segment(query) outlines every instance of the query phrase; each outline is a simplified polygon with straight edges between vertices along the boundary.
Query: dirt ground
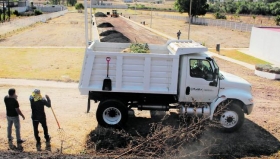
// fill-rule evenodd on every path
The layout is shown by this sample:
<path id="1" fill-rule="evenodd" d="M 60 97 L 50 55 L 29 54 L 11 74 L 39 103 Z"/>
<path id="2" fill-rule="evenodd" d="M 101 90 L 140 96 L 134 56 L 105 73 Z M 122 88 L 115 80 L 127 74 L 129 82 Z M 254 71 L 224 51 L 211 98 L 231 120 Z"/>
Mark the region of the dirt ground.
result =
<path id="1" fill-rule="evenodd" d="M 2 134 L 0 147 L 1 157 L 5 157 L 11 153 L 17 158 L 16 154 L 27 157 L 42 155 L 42 157 L 50 157 L 57 156 L 61 150 L 65 154 L 71 154 L 80 155 L 85 152 L 85 142 L 88 135 L 97 128 L 95 113 L 97 104 L 92 103 L 92 108 L 89 114 L 86 114 L 87 97 L 79 95 L 78 85 L 74 83 L 63 83 L 61 84 L 49 81 L 40 81 L 36 83 L 31 80 L 24 81 L 16 80 L 8 83 L 0 80 L 1 88 L 0 96 L 5 96 L 10 87 L 16 88 L 18 93 L 20 106 L 27 119 L 21 121 L 21 127 L 22 137 L 28 140 L 22 144 L 24 154 L 20 153 L 10 147 L 5 136 L 6 134 L 6 128 L 5 109 L 3 101 L 0 102 L 1 107 L 0 122 L 1 127 L 0 132 Z M 252 84 L 253 88 L 254 104 L 254 109 L 252 114 L 247 116 L 241 129 L 236 132 L 230 134 L 221 132 L 216 128 L 207 129 L 199 139 L 199 142 L 191 143 L 184 153 L 194 153 L 201 158 L 239 158 L 258 157 L 265 158 L 265 156 L 270 156 L 280 150 L 280 128 L 279 124 L 280 120 L 280 81 L 273 81 L 255 76 L 251 70 L 228 62 L 220 59 L 216 59 L 222 70 L 233 73 L 246 79 Z M 47 120 L 49 127 L 50 135 L 52 136 L 51 149 L 47 149 L 43 143 L 42 147 L 42 151 L 37 151 L 35 144 L 35 140 L 33 136 L 32 125 L 30 117 L 31 113 L 28 98 L 34 88 L 40 88 L 43 94 L 48 94 L 52 100 L 52 105 L 62 128 L 64 130 L 67 140 L 61 143 L 60 136 L 54 117 L 50 109 L 46 108 Z M 140 124 L 145 129 L 138 129 L 141 131 L 149 130 L 148 124 L 153 122 L 150 118 L 149 111 L 136 111 L 136 117 L 130 117 L 129 122 L 132 130 Z M 171 117 L 167 120 L 174 120 L 174 117 Z M 42 128 L 40 128 L 40 134 L 42 137 Z"/>
<path id="2" fill-rule="evenodd" d="M 81 13 L 70 12 L 61 17 L 55 18 L 45 23 L 39 24 L 23 31 L 19 34 L 15 34 L 8 38 L 0 39 L 0 46 L 30 46 L 34 47 L 39 46 L 78 46 L 83 47 L 85 46 L 84 15 Z M 213 48 L 219 43 L 222 48 L 249 48 L 250 33 L 230 30 L 212 26 L 191 25 L 190 38 L 191 39 L 204 44 L 208 47 Z M 108 17 L 103 19 L 97 18 L 98 22 L 110 21 L 115 24 L 115 29 L 123 33 L 133 42 L 136 40 L 139 42 L 146 41 L 144 42 L 154 44 L 165 43 L 165 38 L 160 37 L 156 34 L 142 28 L 137 25 L 131 23 L 127 24 L 127 21 L 113 22 L 120 18 L 114 18 Z M 176 33 L 181 29 L 181 39 L 188 39 L 188 23 L 182 21 L 154 16 L 152 18 L 152 29 L 154 29 L 172 37 L 176 38 Z M 145 26 L 150 28 L 151 16 L 146 12 L 141 12 L 139 11 L 137 15 L 133 15 L 127 12 L 122 13 L 127 19 L 130 15 L 130 19 L 138 23 L 145 21 Z M 130 25 L 130 30 L 124 27 Z M 100 29 L 100 32 L 107 29 Z"/>
<path id="3" fill-rule="evenodd" d="M 73 13 L 69 12 L 63 16 L 58 17 L 50 20 L 45 23 L 40 23 L 35 25 L 35 27 L 31 27 L 22 31 L 20 34 L 15 34 L 9 38 L 1 39 L 0 37 L 0 46 L 22 46 L 26 47 L 33 46 L 31 47 L 42 46 L 66 46 L 70 47 L 77 46 L 85 46 L 85 38 L 84 15 L 81 13 Z M 9 25 L 0 26 L 1 27 L 9 27 Z"/>
<path id="4" fill-rule="evenodd" d="M 67 155 L 59 155 L 60 151 L 72 157 L 93 157 L 95 154 L 86 154 L 85 143 L 87 136 L 92 131 L 96 130 L 97 125 L 95 117 L 95 113 L 97 104 L 92 103 L 92 108 L 89 114 L 86 114 L 87 97 L 79 94 L 77 83 L 58 83 L 49 81 L 15 80 L 4 81 L 4 79 L 0 79 L 0 96 L 4 97 L 10 87 L 16 88 L 21 109 L 27 118 L 21 121 L 21 126 L 22 138 L 27 139 L 27 141 L 21 145 L 16 145 L 15 140 L 13 145 L 9 145 L 6 138 L 6 122 L 4 101 L 0 101 L 0 126 L 1 124 L 0 132 L 1 136 L 0 141 L 0 158 L 44 158 L 67 157 Z M 270 157 L 275 158 L 279 158 L 280 142 L 280 128 L 279 124 L 280 120 L 280 81 L 269 80 L 255 76 L 253 71 L 241 66 L 216 58 L 217 62 L 222 70 L 240 76 L 249 81 L 252 85 L 255 106 L 251 115 L 246 116 L 245 122 L 241 129 L 233 133 L 223 133 L 216 129 L 207 129 L 197 142 L 190 144 L 183 153 L 187 154 L 192 153 L 199 158 L 265 158 Z M 20 34 L 15 35 L 0 42 L 0 46 L 83 46 L 84 32 L 82 25 L 82 14 L 74 13 L 68 13 L 65 16 L 53 19 L 46 24 L 41 24 Z M 52 141 L 50 148 L 43 143 L 41 152 L 36 149 L 31 120 L 30 116 L 31 114 L 28 98 L 34 88 L 40 88 L 43 94 L 48 94 L 52 100 L 52 106 L 56 114 L 67 140 L 61 142 L 56 122 L 50 109 L 46 108 L 47 120 Z M 216 43 L 213 39 L 218 39 L 221 43 L 230 47 L 248 47 L 249 37 L 248 33 L 239 32 L 217 28 L 208 28 L 205 26 L 192 26 L 194 31 L 191 33 L 191 37 L 204 37 L 198 35 L 212 35 L 205 44 L 210 46 Z M 178 29 L 182 30 L 182 39 L 187 37 L 185 30 L 187 24 L 181 21 L 172 21 L 168 19 L 155 18 L 153 22 L 152 28 L 174 37 Z M 136 117 L 130 117 L 131 130 L 142 123 L 147 124 L 146 130 L 149 129 L 148 123 L 154 122 L 150 118 L 149 111 L 144 111 L 140 112 L 136 111 Z M 138 37 L 142 32 L 137 32 L 137 26 L 136 30 L 126 35 L 127 36 Z M 47 29 L 55 35 L 59 32 L 64 33 L 60 36 L 51 36 L 48 38 L 41 38 L 49 35 Z M 140 20 L 140 15 L 136 21 L 144 21 L 148 22 L 148 15 Z M 24 152 L 17 151 L 14 147 L 22 147 Z M 146 38 L 147 42 L 159 42 L 156 39 L 150 40 Z M 78 24 L 70 24 L 76 17 Z M 159 24 L 164 24 L 170 28 L 163 27 Z M 40 134 L 42 137 L 42 129 L 40 129 Z M 132 20 L 136 17 L 131 17 Z"/>

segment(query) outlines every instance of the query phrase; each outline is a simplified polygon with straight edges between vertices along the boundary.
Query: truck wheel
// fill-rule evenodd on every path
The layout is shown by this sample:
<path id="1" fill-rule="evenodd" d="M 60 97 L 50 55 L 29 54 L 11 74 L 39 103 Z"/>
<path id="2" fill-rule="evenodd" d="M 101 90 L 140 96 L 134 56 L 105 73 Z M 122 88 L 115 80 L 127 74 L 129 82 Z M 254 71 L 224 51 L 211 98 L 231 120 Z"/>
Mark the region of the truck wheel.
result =
<path id="1" fill-rule="evenodd" d="M 231 103 L 223 112 L 220 116 L 220 119 L 219 119 L 222 126 L 223 131 L 228 132 L 232 132 L 238 130 L 242 125 L 244 121 L 244 113 L 239 105 L 235 103 Z"/>
<path id="2" fill-rule="evenodd" d="M 109 99 L 110 100 L 106 100 L 100 103 L 97 109 L 96 116 L 98 122 L 101 126 L 106 127 L 122 127 L 125 122 L 127 121 L 128 115 L 128 111 L 126 107 L 121 101 L 117 100 Z"/>

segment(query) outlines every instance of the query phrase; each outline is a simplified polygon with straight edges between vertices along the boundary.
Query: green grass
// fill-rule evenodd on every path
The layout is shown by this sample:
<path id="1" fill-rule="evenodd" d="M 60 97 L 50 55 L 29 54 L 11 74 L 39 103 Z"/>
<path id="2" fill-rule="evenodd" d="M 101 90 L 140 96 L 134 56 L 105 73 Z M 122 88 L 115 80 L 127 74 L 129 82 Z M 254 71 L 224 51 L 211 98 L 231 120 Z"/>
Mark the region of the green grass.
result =
<path id="1" fill-rule="evenodd" d="M 220 54 L 224 56 L 226 56 L 233 59 L 244 62 L 250 64 L 254 65 L 259 64 L 272 64 L 268 62 L 252 56 L 248 55 L 236 50 L 227 50 L 221 49 Z M 214 50 L 216 49 L 210 49 L 208 50 L 214 53 L 218 53 Z"/>
<path id="2" fill-rule="evenodd" d="M 84 55 L 84 49 L 76 48 L 62 48 L 64 49 L 56 48 L 0 48 L 0 61 L 1 65 L 0 70 L 0 78 L 12 78 L 33 79 L 63 81 L 69 82 L 72 81 L 76 82 L 79 81 L 80 73 L 82 67 L 82 63 Z"/>

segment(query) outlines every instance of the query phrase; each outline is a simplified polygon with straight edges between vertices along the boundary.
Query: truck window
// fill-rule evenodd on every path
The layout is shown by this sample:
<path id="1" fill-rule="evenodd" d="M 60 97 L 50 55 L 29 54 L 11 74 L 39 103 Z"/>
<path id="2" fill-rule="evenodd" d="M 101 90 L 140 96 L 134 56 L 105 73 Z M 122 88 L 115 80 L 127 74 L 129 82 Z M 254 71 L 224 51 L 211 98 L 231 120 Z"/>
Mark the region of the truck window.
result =
<path id="1" fill-rule="evenodd" d="M 190 76 L 196 78 L 202 78 L 206 80 L 210 80 L 209 81 L 213 80 L 213 70 L 209 61 L 208 60 L 198 59 L 190 59 Z"/>

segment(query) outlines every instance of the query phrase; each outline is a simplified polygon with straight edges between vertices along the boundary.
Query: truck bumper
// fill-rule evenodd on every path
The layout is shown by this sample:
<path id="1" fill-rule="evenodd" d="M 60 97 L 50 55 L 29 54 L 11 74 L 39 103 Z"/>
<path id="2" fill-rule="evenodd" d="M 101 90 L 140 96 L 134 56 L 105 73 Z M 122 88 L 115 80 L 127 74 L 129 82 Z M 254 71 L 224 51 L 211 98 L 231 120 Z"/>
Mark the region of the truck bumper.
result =
<path id="1" fill-rule="evenodd" d="M 246 112 L 248 115 L 251 114 L 252 111 L 254 106 L 253 104 L 247 104 L 249 105 L 245 105 L 247 110 L 247 112 Z"/>

